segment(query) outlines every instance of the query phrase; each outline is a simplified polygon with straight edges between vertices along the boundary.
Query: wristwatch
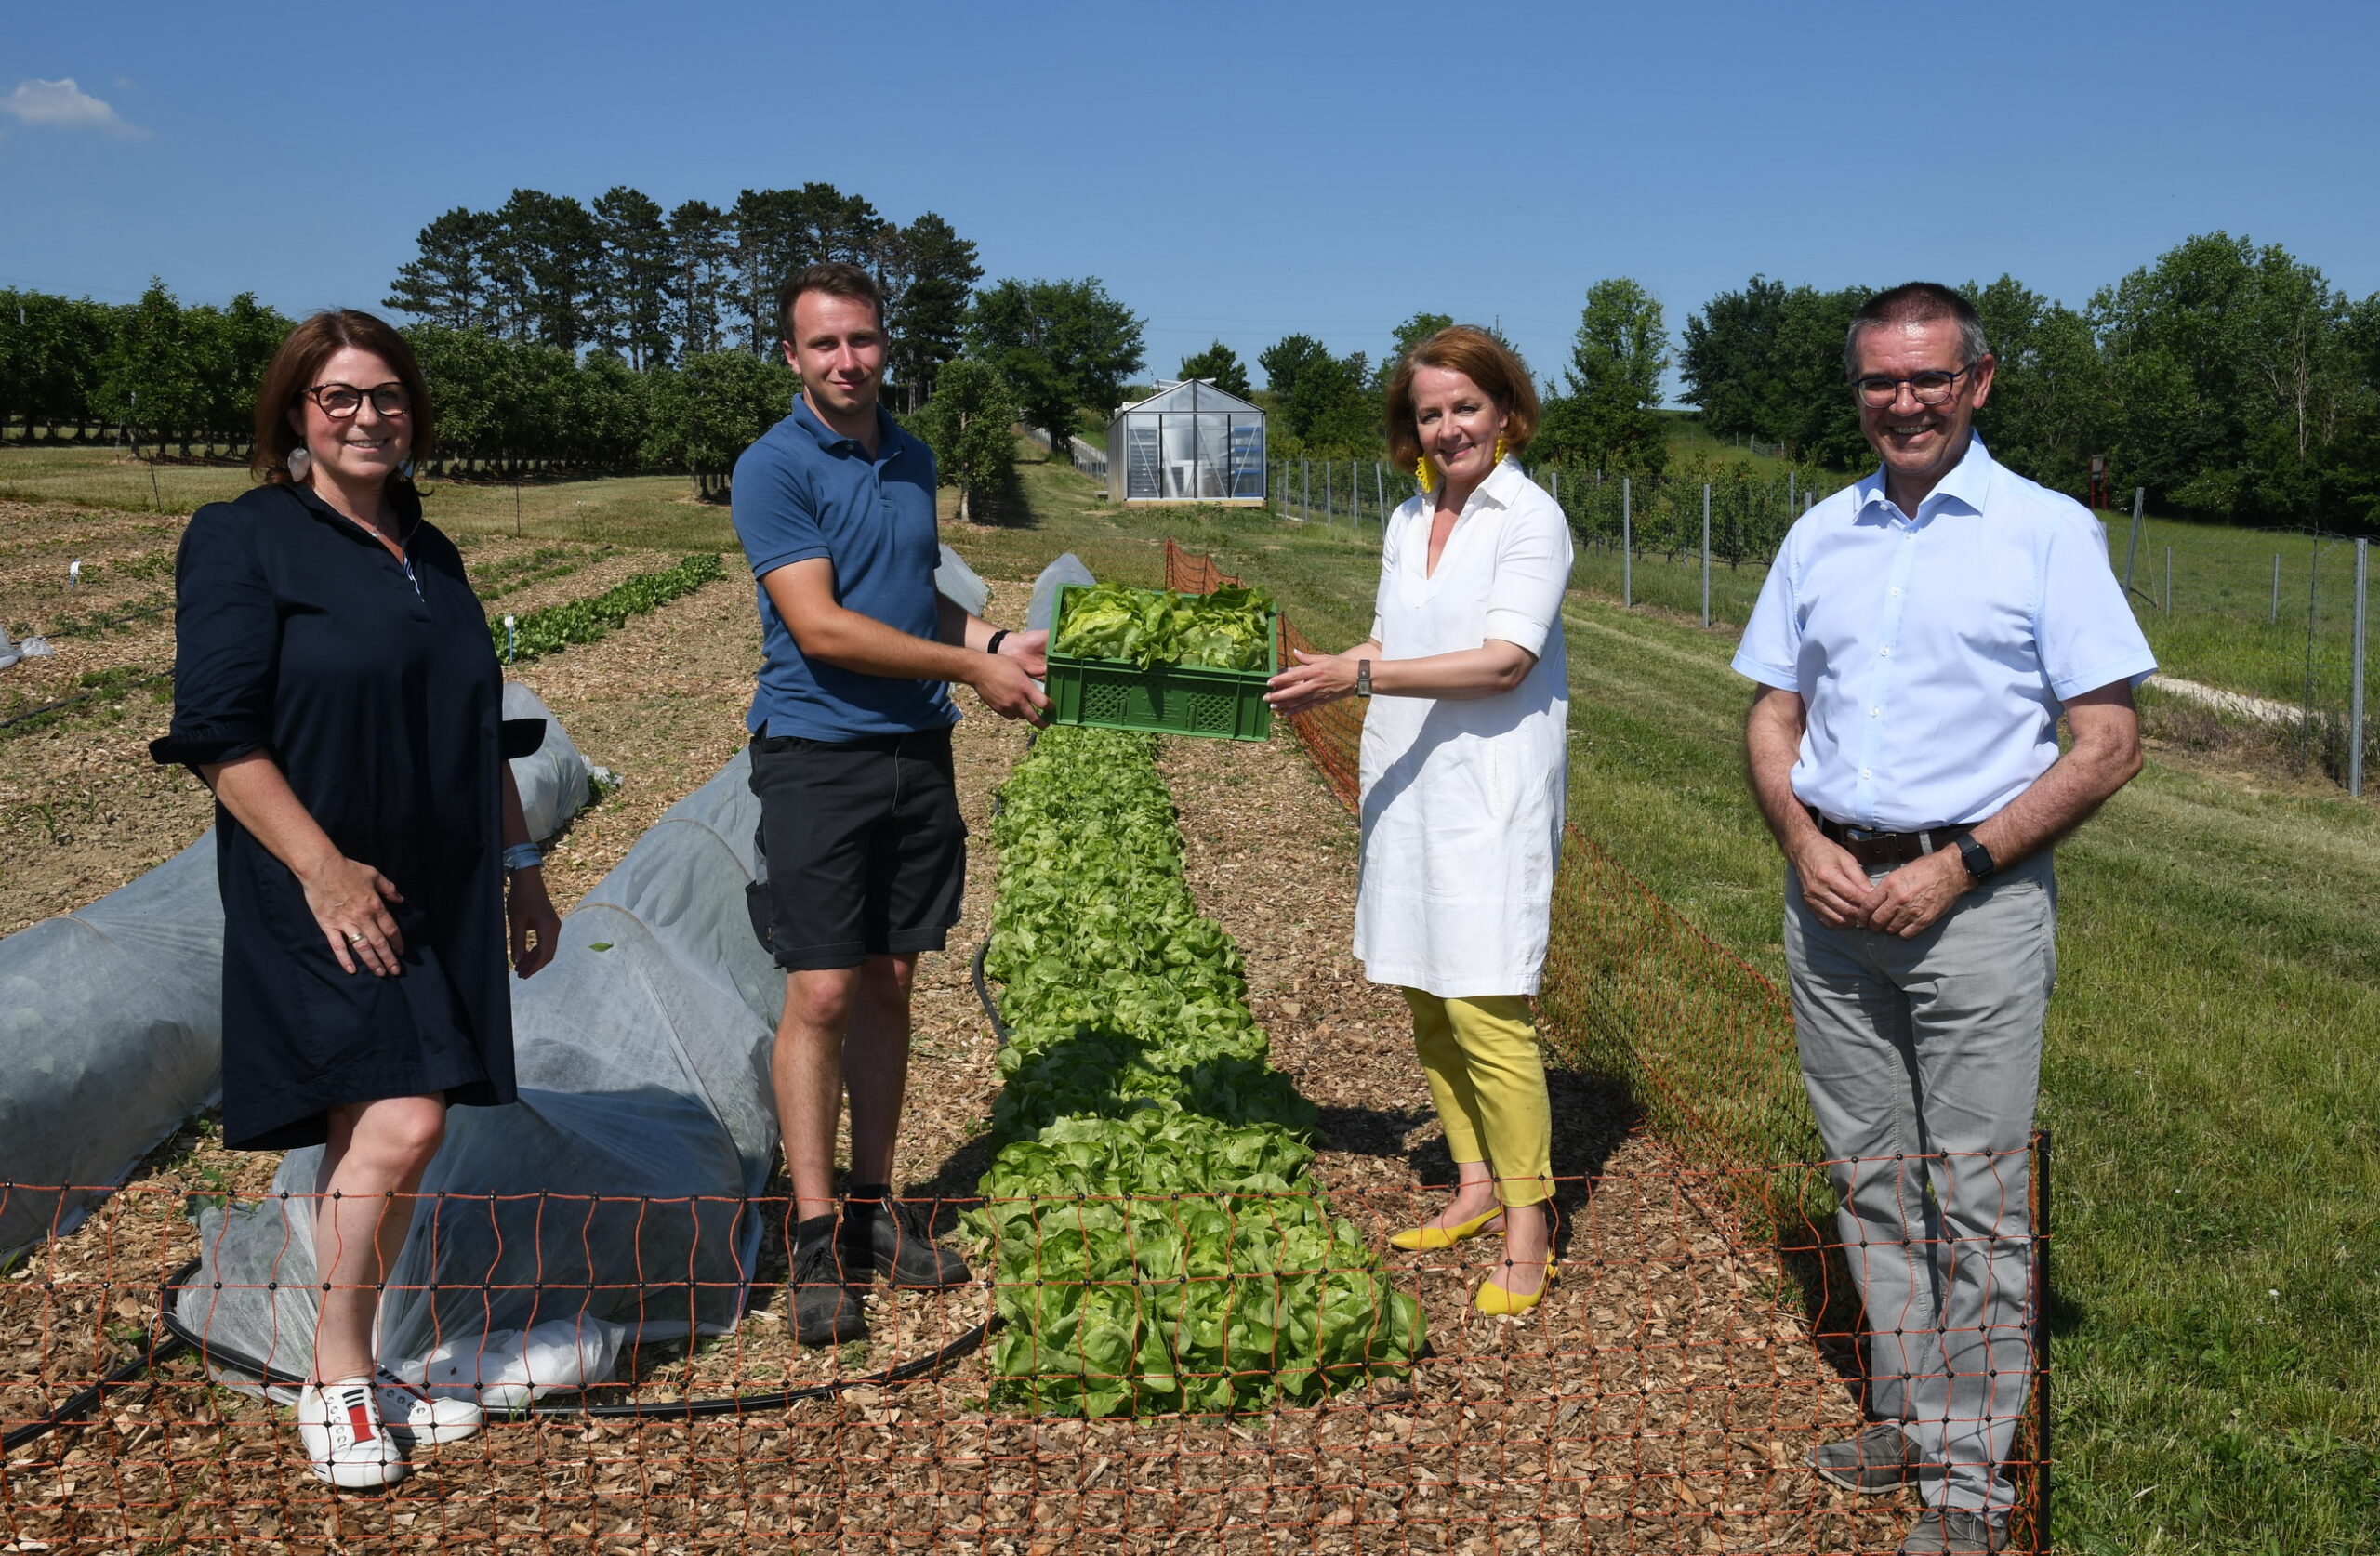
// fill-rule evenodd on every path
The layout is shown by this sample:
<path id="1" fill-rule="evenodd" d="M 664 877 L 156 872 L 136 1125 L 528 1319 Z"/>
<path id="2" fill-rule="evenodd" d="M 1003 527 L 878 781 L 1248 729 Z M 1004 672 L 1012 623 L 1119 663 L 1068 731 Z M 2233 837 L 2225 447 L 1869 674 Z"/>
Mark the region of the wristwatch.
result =
<path id="1" fill-rule="evenodd" d="M 1368 698 L 1372 694 L 1371 677 L 1371 662 L 1368 659 L 1359 659 L 1357 675 L 1355 685 L 1355 694 L 1360 697 Z"/>
<path id="2" fill-rule="evenodd" d="M 1975 839 L 1972 835 L 1964 835 L 1957 839 L 1957 846 L 1965 868 L 1972 880 L 1979 882 L 1993 874 L 1999 866 L 1987 848 Z"/>

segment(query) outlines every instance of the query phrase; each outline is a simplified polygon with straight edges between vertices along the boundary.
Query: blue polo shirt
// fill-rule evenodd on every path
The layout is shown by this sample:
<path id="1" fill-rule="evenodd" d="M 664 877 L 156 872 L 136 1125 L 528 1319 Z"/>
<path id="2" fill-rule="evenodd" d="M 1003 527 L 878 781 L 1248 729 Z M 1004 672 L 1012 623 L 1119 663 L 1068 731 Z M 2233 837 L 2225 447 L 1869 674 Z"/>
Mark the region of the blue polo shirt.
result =
<path id="1" fill-rule="evenodd" d="M 879 443 L 872 460 L 858 442 L 828 429 L 797 394 L 791 413 L 745 451 L 733 472 L 733 521 L 754 576 L 763 635 L 763 658 L 747 726 L 752 733 L 840 742 L 947 727 L 959 717 L 944 682 L 873 676 L 807 659 L 760 580 L 791 563 L 821 557 L 832 562 L 836 599 L 843 607 L 914 636 L 932 640 L 938 627 L 934 573 L 940 557 L 935 508 L 936 471 L 932 452 L 879 407 Z"/>

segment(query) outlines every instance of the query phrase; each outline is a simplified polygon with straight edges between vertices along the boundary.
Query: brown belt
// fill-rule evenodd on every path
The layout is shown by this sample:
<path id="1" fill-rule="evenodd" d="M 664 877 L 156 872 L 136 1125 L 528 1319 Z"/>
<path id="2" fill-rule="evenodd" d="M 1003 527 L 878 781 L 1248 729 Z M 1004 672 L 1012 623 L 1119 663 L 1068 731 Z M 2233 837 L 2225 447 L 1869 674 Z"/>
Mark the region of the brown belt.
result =
<path id="1" fill-rule="evenodd" d="M 1953 845 L 1959 838 L 1974 831 L 1971 824 L 1909 833 L 1886 833 L 1848 826 L 1827 818 L 1813 808 L 1805 808 L 1823 836 L 1844 849 L 1862 866 L 1898 866 Z"/>

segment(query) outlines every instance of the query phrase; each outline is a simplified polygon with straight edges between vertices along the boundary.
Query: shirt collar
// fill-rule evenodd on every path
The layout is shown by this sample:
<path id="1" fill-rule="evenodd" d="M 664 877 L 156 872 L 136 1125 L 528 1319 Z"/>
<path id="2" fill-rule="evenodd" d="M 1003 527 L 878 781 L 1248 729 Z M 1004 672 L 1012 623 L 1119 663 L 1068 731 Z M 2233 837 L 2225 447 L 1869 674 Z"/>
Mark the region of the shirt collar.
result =
<path id="1" fill-rule="evenodd" d="M 1489 473 L 1474 490 L 1471 501 L 1466 503 L 1466 510 L 1482 496 L 1501 508 L 1510 508 L 1520 493 L 1520 488 L 1528 483 L 1516 457 L 1508 455 Z"/>
<path id="2" fill-rule="evenodd" d="M 1971 512 L 1980 513 L 1990 488 L 1993 463 L 1979 434 L 1971 431 L 1969 444 L 1960 462 L 1936 486 L 1919 505 L 1919 513 L 1908 516 L 1911 521 L 1921 521 L 1946 500 L 1956 500 Z M 1874 471 L 1858 484 L 1858 514 L 1863 517 L 1875 508 L 1898 512 L 1889 496 L 1883 467 Z"/>
<path id="3" fill-rule="evenodd" d="M 865 452 L 858 441 L 838 432 L 826 425 L 809 405 L 804 395 L 798 390 L 793 399 L 791 416 L 816 442 L 824 452 L 840 455 L 849 453 L 866 458 Z M 897 452 L 900 436 L 899 426 L 879 402 L 876 407 L 879 433 L 878 462 L 888 459 Z"/>

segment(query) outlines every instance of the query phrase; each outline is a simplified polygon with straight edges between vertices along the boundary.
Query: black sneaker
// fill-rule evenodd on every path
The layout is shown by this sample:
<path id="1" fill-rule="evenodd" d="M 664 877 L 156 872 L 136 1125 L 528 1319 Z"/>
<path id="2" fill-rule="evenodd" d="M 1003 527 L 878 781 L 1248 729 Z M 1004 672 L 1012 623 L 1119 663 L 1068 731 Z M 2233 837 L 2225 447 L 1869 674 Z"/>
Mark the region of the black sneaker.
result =
<path id="1" fill-rule="evenodd" d="M 870 1187 L 855 1188 L 844 1203 L 842 1234 L 847 1266 L 855 1272 L 869 1267 L 896 1287 L 941 1288 L 967 1285 L 973 1277 L 962 1257 L 934 1242 L 931 1230 L 932 1207 L 891 1198 L 888 1191 Z"/>
<path id="2" fill-rule="evenodd" d="M 1806 1455 L 1805 1464 L 1824 1480 L 1849 1490 L 1871 1495 L 1892 1491 L 1912 1477 L 1919 1462 L 1917 1447 L 1897 1426 L 1877 1423 L 1854 1439 L 1824 1444 Z"/>
<path id="3" fill-rule="evenodd" d="M 806 1348 L 836 1345 L 866 1338 L 866 1326 L 861 1292 L 849 1284 L 832 1216 L 820 1216 L 796 1224 L 788 1285 L 794 1338 Z"/>

